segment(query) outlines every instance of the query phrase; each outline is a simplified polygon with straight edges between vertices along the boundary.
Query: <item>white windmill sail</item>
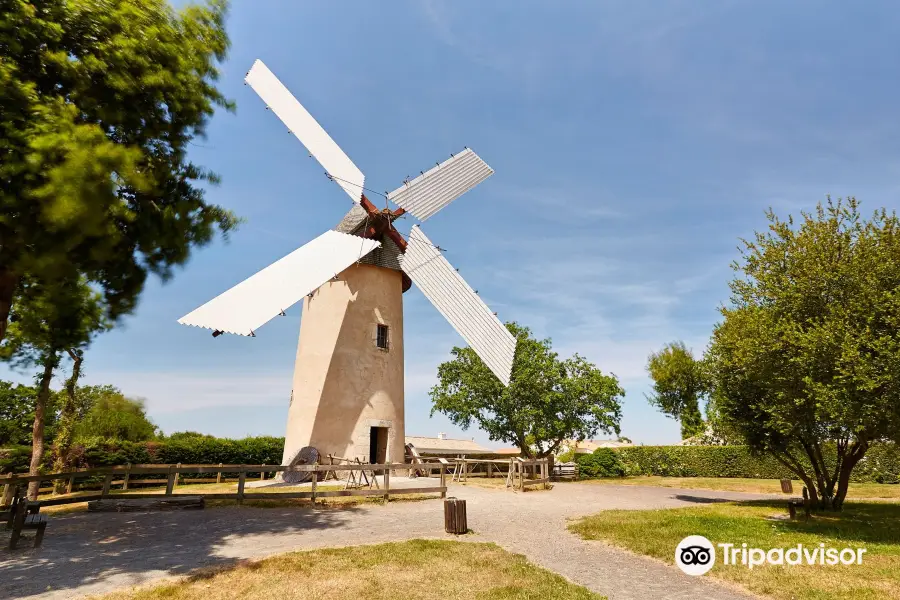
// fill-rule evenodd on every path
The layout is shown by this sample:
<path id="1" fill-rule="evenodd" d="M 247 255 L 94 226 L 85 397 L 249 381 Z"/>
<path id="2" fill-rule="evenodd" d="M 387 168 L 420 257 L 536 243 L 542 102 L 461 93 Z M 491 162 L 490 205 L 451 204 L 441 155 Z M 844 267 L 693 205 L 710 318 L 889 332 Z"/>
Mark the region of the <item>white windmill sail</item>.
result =
<path id="1" fill-rule="evenodd" d="M 250 277 L 178 320 L 180 324 L 196 326 L 238 335 L 251 336 L 261 326 L 287 309 L 367 254 L 381 245 L 378 241 L 332 231 L 328 231 Z"/>
<path id="2" fill-rule="evenodd" d="M 428 171 L 409 181 L 399 188 L 388 194 L 387 198 L 423 222 L 495 172 L 471 149 L 466 148 L 464 151 L 439 164 Z"/>
<path id="3" fill-rule="evenodd" d="M 359 203 L 363 191 L 364 175 L 311 115 L 266 66 L 262 61 L 256 60 L 244 79 L 317 160 L 334 180 L 355 202 Z"/>
<path id="4" fill-rule="evenodd" d="M 406 251 L 400 258 L 401 267 L 434 306 L 449 322 L 504 385 L 509 385 L 517 340 L 506 328 L 424 234 L 418 226 L 414 226 L 410 233 Z"/>

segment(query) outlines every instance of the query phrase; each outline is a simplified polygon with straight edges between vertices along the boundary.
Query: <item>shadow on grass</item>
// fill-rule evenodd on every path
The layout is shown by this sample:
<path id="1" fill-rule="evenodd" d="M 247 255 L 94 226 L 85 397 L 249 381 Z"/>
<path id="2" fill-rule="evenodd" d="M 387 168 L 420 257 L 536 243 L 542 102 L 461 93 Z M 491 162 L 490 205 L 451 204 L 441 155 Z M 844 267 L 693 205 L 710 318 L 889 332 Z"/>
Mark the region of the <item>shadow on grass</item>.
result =
<path id="1" fill-rule="evenodd" d="M 810 520 L 806 521 L 803 517 L 793 520 L 784 519 L 779 525 L 793 532 L 817 535 L 837 540 L 883 544 L 900 544 L 900 503 L 870 502 L 851 502 L 846 502 L 842 511 L 816 510 L 812 512 Z M 770 508 L 775 515 L 787 515 L 787 504 L 785 500 L 749 500 L 732 503 L 738 507 Z"/>
<path id="2" fill-rule="evenodd" d="M 673 497 L 681 501 L 702 504 L 707 504 L 728 503 L 734 501 L 729 499 L 719 498 L 705 497 L 681 494 L 677 494 Z"/>

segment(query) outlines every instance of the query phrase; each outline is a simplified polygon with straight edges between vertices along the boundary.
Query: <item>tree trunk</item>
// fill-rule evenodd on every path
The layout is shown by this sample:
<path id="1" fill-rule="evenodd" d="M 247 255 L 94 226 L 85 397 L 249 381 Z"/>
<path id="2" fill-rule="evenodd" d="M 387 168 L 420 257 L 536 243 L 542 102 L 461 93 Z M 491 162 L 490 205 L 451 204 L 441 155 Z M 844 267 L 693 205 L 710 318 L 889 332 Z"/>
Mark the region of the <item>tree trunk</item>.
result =
<path id="1" fill-rule="evenodd" d="M 818 502 L 812 502 L 819 504 L 820 508 L 825 509 L 830 509 L 832 505 L 832 499 L 829 486 L 827 480 L 827 468 L 820 453 L 817 452 L 814 445 L 801 438 L 800 444 L 807 456 L 814 470 L 816 484 L 815 489 L 817 493 Z M 811 503 L 812 501 L 813 489 L 807 483 L 811 496 Z"/>
<path id="2" fill-rule="evenodd" d="M 8 325 L 9 315 L 11 310 L 13 297 L 17 288 L 19 278 L 11 271 L 0 268 L 0 343 L 5 337 Z"/>
<path id="3" fill-rule="evenodd" d="M 869 446 L 868 441 L 863 441 L 857 443 L 845 457 L 838 476 L 837 487 L 832 506 L 836 510 L 841 510 L 848 491 L 850 478 L 853 469 L 856 465 L 863 457 L 867 451 Z"/>
<path id="4" fill-rule="evenodd" d="M 79 350 L 70 349 L 68 352 L 73 361 L 72 373 L 66 382 L 66 396 L 60 413 L 59 428 L 54 444 L 56 457 L 54 470 L 58 472 L 68 471 L 72 465 L 71 448 L 75 423 L 76 397 L 75 397 L 83 356 Z M 66 485 L 65 480 L 56 480 L 54 488 L 55 493 L 60 494 L 65 493 Z"/>
<path id="5" fill-rule="evenodd" d="M 799 463 L 788 451 L 782 453 L 774 452 L 773 456 L 799 478 L 801 479 L 808 491 L 811 505 L 814 506 L 819 503 L 819 497 L 817 491 L 816 483 L 806 472 Z"/>
<path id="6" fill-rule="evenodd" d="M 50 394 L 50 385 L 54 368 L 57 360 L 56 354 L 45 356 L 44 369 L 40 382 L 35 408 L 35 416 L 33 428 L 32 447 L 32 453 L 29 471 L 29 475 L 38 475 L 44 448 L 44 421 L 47 402 Z M 28 488 L 28 500 L 37 500 L 40 482 L 30 482 Z"/>

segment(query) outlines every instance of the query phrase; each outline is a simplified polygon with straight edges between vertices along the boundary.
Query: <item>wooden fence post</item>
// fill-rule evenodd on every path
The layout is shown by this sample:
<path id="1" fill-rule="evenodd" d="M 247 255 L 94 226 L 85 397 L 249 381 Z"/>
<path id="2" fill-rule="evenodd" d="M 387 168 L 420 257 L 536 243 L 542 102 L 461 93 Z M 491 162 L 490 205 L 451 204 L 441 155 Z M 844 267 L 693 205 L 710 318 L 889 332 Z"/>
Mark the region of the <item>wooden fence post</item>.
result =
<path id="1" fill-rule="evenodd" d="M 264 470 L 260 472 L 260 480 L 263 481 L 265 480 L 265 472 Z M 263 463 L 263 467 L 265 467 L 267 463 Z"/>
<path id="2" fill-rule="evenodd" d="M 390 480 L 390 469 L 386 469 L 384 472 L 384 494 L 383 498 L 386 503 L 389 502 Z"/>
<path id="3" fill-rule="evenodd" d="M 244 470 L 244 465 L 241 465 L 241 471 L 239 476 L 238 489 L 238 498 L 237 502 L 242 505 L 244 498 L 244 490 L 246 478 L 246 470 Z"/>
<path id="4" fill-rule="evenodd" d="M 9 483 L 5 483 L 3 491 L 2 502 L 0 502 L 0 505 L 4 506 L 8 506 L 12 504 L 13 490 L 13 485 Z"/>
<path id="5" fill-rule="evenodd" d="M 311 502 L 315 505 L 316 501 L 317 479 L 318 479 L 319 465 L 317 460 L 314 464 L 315 466 L 315 470 L 312 474 L 311 489 Z M 326 475 L 327 477 L 327 470 Z"/>
<path id="6" fill-rule="evenodd" d="M 75 475 L 74 474 L 69 477 L 69 478 L 66 489 L 66 494 L 70 494 L 73 492 L 74 488 L 75 479 Z"/>
<path id="7" fill-rule="evenodd" d="M 167 483 L 165 495 L 169 496 L 172 495 L 175 484 L 176 473 L 174 471 L 174 466 L 170 464 L 168 471 Z"/>
<path id="8" fill-rule="evenodd" d="M 112 481 L 113 477 L 113 473 L 108 473 L 105 477 L 101 493 L 101 497 L 105 498 L 109 496 L 110 488 Z"/>
<path id="9" fill-rule="evenodd" d="M 218 468 L 219 466 L 219 470 L 217 472 L 216 484 L 220 484 L 222 479 L 222 471 L 223 463 L 219 463 Z"/>
<path id="10" fill-rule="evenodd" d="M 123 484 L 123 490 L 128 490 L 129 482 L 130 477 L 131 463 L 127 463 L 126 465 L 126 469 Z"/>
<path id="11" fill-rule="evenodd" d="M 487 478 L 492 478 L 492 463 L 487 463 Z"/>
<path id="12" fill-rule="evenodd" d="M 175 476 L 175 482 L 174 484 L 176 487 L 179 483 L 180 478 L 181 480 L 181 473 L 176 473 Z M 176 464 L 176 468 L 180 469 L 182 466 L 182 462 L 181 464 L 180 462 Z"/>
<path id="13" fill-rule="evenodd" d="M 440 479 L 441 495 L 441 499 L 446 498 L 446 468 L 441 464 L 440 473 Z"/>

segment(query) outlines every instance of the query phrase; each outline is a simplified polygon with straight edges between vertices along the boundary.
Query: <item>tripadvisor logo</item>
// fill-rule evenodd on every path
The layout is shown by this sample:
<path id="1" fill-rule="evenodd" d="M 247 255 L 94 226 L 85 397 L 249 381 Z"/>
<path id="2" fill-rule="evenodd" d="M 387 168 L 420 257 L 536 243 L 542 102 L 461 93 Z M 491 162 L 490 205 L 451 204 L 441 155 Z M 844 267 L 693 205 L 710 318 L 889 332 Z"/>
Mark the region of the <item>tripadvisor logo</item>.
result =
<path id="1" fill-rule="evenodd" d="M 824 543 L 811 547 L 801 544 L 788 548 L 774 548 L 767 550 L 748 547 L 748 544 L 720 543 L 715 546 L 722 550 L 723 565 L 741 565 L 751 569 L 757 566 L 767 565 L 819 565 L 826 566 L 862 564 L 863 556 L 867 550 L 863 548 L 845 548 L 841 549 L 826 547 Z M 706 537 L 695 535 L 684 538 L 675 549 L 675 562 L 684 573 L 694 576 L 703 575 L 713 567 L 716 561 L 716 551 L 714 545 Z"/>
<path id="2" fill-rule="evenodd" d="M 709 571 L 714 565 L 716 560 L 715 551 L 712 543 L 707 538 L 697 535 L 693 535 L 685 538 L 676 546 L 675 557 L 676 563 L 683 572 L 689 575 L 696 576 L 702 575 Z"/>

